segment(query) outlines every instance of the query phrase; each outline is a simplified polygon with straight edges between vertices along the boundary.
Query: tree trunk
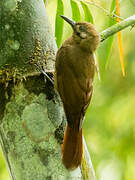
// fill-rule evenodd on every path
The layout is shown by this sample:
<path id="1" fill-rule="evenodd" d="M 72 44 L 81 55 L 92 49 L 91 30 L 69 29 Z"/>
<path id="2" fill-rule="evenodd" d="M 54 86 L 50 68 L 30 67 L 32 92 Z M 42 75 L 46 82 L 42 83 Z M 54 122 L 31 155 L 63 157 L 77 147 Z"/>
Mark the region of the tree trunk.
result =
<path id="1" fill-rule="evenodd" d="M 0 44 L 0 141 L 10 176 L 12 180 L 57 180 L 88 179 L 95 180 L 95 176 L 85 142 L 84 143 L 84 155 L 81 168 L 78 168 L 74 171 L 70 171 L 66 170 L 61 161 L 61 145 L 63 138 L 65 123 L 65 118 L 61 102 L 58 95 L 54 91 L 53 85 L 48 80 L 44 80 L 44 76 L 37 71 L 35 64 L 44 68 L 44 70 L 52 75 L 54 70 L 55 55 L 57 49 L 55 41 L 50 28 L 47 15 L 45 9 L 44 4 L 42 0 L 1 0 L 0 3 L 0 31 L 1 35 Z"/>

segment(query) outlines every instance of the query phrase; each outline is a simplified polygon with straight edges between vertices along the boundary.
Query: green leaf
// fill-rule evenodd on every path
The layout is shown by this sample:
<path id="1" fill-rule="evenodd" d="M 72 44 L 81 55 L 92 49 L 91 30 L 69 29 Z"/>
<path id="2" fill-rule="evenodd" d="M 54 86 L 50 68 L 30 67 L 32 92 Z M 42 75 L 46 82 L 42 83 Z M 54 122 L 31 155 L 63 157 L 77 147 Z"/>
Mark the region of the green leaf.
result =
<path id="1" fill-rule="evenodd" d="M 112 13 L 113 12 L 115 8 L 115 4 L 116 0 L 112 0 L 111 8 L 110 9 L 110 13 Z M 116 24 L 116 21 L 114 19 L 110 18 L 109 20 L 109 24 L 108 22 L 109 26 L 115 25 L 113 24 Z M 116 11 L 115 9 L 115 11 L 114 14 Z"/>
<path id="2" fill-rule="evenodd" d="M 114 36 L 113 34 L 111 37 L 110 37 L 106 40 L 105 41 L 102 46 L 101 45 L 98 49 L 98 55 L 99 63 L 101 78 L 103 78 L 103 74 L 104 74 L 106 68 L 107 68 L 109 60 L 110 55 L 113 42 Z M 116 21 L 114 19 L 110 18 L 109 17 L 108 23 L 108 27 L 112 26 L 112 25 L 116 24 Z M 112 13 L 114 11 L 115 7 L 115 0 L 112 0 L 110 9 L 110 13 Z"/>
<path id="3" fill-rule="evenodd" d="M 106 62 L 106 66 L 107 68 L 109 56 L 111 51 L 112 46 L 114 37 L 114 35 L 112 36 L 109 38 L 108 37 L 107 44 L 107 49 L 105 61 Z M 112 26 L 112 25 L 116 24 L 116 21 L 114 19 L 110 18 L 108 23 L 108 27 Z M 111 8 L 110 9 L 110 13 L 112 13 L 115 8 L 115 0 L 112 0 Z"/>
<path id="4" fill-rule="evenodd" d="M 61 43 L 63 32 L 64 21 L 63 20 L 60 16 L 61 14 L 62 16 L 64 12 L 64 8 L 63 1 L 61 0 L 57 0 L 57 8 L 56 12 L 55 25 L 55 35 L 57 46 L 59 47 Z"/>
<path id="5" fill-rule="evenodd" d="M 113 12 L 115 8 L 116 0 L 112 0 L 111 9 L 110 7 L 110 12 Z"/>
<path id="6" fill-rule="evenodd" d="M 82 9 L 83 7 L 84 14 L 85 18 L 84 16 L 85 21 L 89 22 L 93 24 L 93 18 L 91 13 L 87 5 L 86 3 L 85 5 L 85 3 L 81 1 Z"/>
<path id="7" fill-rule="evenodd" d="M 46 0 L 44 0 L 44 5 L 46 2 Z"/>
<path id="8" fill-rule="evenodd" d="M 72 10 L 72 19 L 77 22 L 81 21 L 81 16 L 80 11 L 78 5 L 75 1 L 71 0 L 70 1 L 70 2 Z"/>

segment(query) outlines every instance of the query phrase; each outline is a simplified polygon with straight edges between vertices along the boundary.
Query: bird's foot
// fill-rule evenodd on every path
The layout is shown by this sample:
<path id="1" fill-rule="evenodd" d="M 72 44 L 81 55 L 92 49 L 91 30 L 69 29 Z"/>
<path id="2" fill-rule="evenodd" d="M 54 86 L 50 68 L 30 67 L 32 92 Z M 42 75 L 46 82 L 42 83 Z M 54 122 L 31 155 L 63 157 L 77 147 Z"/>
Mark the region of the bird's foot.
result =
<path id="1" fill-rule="evenodd" d="M 39 62 L 33 65 L 35 65 L 37 69 L 37 70 L 41 72 L 43 75 L 44 73 L 45 79 L 45 83 L 47 78 L 52 84 L 53 86 L 54 84 L 54 79 L 48 75 L 50 74 L 46 72 L 45 73 L 45 69 L 43 65 Z"/>

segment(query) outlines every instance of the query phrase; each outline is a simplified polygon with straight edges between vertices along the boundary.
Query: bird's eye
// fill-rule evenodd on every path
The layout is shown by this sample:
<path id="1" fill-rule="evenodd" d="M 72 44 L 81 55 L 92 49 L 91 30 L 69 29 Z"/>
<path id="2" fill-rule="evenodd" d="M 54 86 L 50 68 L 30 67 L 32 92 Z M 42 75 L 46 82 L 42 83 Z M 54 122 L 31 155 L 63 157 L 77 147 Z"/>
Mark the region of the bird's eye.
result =
<path id="1" fill-rule="evenodd" d="M 80 27 L 79 25 L 79 29 L 81 32 L 85 31 L 85 27 L 81 25 Z"/>

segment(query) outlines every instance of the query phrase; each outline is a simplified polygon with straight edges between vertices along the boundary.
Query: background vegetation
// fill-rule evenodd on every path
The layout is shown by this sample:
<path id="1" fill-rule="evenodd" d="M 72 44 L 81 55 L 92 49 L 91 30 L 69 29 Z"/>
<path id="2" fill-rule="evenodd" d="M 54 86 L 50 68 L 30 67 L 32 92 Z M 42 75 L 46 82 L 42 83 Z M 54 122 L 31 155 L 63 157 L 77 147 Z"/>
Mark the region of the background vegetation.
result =
<path id="1" fill-rule="evenodd" d="M 124 60 L 126 73 L 125 77 L 122 76 L 121 69 L 117 36 L 115 34 L 112 45 L 106 41 L 100 44 L 97 53 L 97 58 L 99 63 L 101 79 L 99 82 L 97 75 L 96 75 L 94 83 L 94 91 L 92 100 L 87 112 L 83 128 L 83 132 L 85 137 L 92 160 L 94 168 L 96 172 L 97 179 L 102 180 L 135 180 L 135 106 L 135 36 L 135 28 L 130 27 L 122 31 L 122 36 Z M 78 0 L 74 1 L 65 0 L 61 1 L 57 1 L 49 0 L 47 4 L 47 10 L 54 34 L 57 38 L 58 47 L 65 39 L 69 37 L 72 31 L 69 25 L 60 20 L 58 16 L 61 13 L 76 20 L 88 20 L 93 21 L 98 31 L 100 32 L 105 29 L 110 25 L 117 22 L 112 20 L 104 10 L 91 4 L 84 8 L 79 2 Z M 131 0 L 126 1 L 120 0 L 120 17 L 126 18 L 134 14 L 135 10 L 135 3 Z M 1 151 L 0 153 L 0 180 L 9 180 L 8 174 L 5 165 Z M 93 2 L 110 12 L 112 6 L 115 1 L 113 0 L 100 0 L 90 1 L 88 2 Z M 57 10 L 57 22 L 55 20 Z M 64 29 L 62 29 L 62 23 L 64 23 Z M 78 6 L 73 3 L 77 1 Z M 90 11 L 86 11 L 88 6 Z M 59 9 L 56 8 L 59 3 Z M 112 11 L 115 12 L 115 6 Z"/>

